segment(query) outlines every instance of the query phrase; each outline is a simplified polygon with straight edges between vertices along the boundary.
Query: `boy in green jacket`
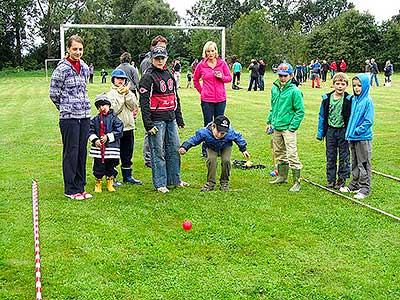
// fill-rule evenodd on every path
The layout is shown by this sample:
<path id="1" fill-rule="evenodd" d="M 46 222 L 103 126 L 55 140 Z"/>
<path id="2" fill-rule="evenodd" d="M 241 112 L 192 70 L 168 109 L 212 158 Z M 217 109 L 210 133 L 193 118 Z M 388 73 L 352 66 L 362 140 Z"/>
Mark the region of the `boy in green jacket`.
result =
<path id="1" fill-rule="evenodd" d="M 287 63 L 283 63 L 278 66 L 277 72 L 279 77 L 273 84 L 271 92 L 271 107 L 269 116 L 267 120 L 266 133 L 270 132 L 274 128 L 273 138 L 274 146 L 274 152 L 278 165 L 278 176 L 271 184 L 287 183 L 289 167 L 293 171 L 293 185 L 290 189 L 291 192 L 298 192 L 300 189 L 300 172 L 302 165 L 298 157 L 297 148 L 297 131 L 304 116 L 304 111 L 303 96 L 301 92 L 292 81 L 293 75 L 293 67 Z"/>

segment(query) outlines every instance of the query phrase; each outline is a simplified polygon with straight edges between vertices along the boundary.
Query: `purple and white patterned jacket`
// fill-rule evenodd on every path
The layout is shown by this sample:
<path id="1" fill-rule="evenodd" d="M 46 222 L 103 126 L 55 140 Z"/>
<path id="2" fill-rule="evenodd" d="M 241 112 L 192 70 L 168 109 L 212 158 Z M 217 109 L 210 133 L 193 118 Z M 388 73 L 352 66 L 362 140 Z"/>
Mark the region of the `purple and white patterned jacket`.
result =
<path id="1" fill-rule="evenodd" d="M 91 106 L 87 91 L 87 85 L 89 73 L 89 68 L 83 60 L 80 61 L 80 74 L 78 74 L 72 65 L 68 60 L 64 59 L 59 62 L 51 77 L 50 90 L 50 98 L 58 109 L 60 114 L 60 119 L 82 119 L 91 117 Z"/>

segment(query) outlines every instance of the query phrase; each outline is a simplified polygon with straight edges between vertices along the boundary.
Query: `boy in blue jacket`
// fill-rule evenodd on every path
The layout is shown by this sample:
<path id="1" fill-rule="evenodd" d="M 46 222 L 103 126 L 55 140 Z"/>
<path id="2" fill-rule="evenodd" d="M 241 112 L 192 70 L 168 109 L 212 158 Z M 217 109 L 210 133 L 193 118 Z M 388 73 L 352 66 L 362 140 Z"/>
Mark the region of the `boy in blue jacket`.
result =
<path id="1" fill-rule="evenodd" d="M 372 168 L 371 164 L 372 150 L 372 137 L 373 139 L 372 127 L 374 120 L 374 108 L 372 99 L 369 95 L 370 86 L 368 74 L 357 74 L 352 80 L 354 96 L 351 108 L 351 113 L 349 123 L 345 135 L 346 140 L 350 142 L 350 145 L 352 157 L 352 179 L 348 186 L 340 188 L 341 192 L 357 193 L 353 198 L 362 199 L 370 195 L 371 191 L 371 178 Z"/>
<path id="2" fill-rule="evenodd" d="M 204 192 L 214 190 L 216 182 L 217 157 L 221 155 L 221 166 L 222 168 L 220 180 L 220 189 L 223 191 L 229 191 L 229 182 L 231 163 L 232 141 L 236 143 L 246 159 L 250 159 L 250 155 L 246 149 L 247 143 L 239 132 L 234 131 L 234 129 L 230 127 L 230 121 L 226 116 L 220 115 L 215 118 L 213 122 L 209 123 L 207 126 L 196 131 L 196 134 L 183 143 L 179 150 L 179 154 L 183 155 L 192 147 L 196 146 L 203 142 L 205 144 L 207 151 L 207 161 L 206 163 L 208 171 L 207 178 L 207 183 L 202 187 L 201 191 Z"/>
<path id="3" fill-rule="evenodd" d="M 334 75 L 333 80 L 334 91 L 323 95 L 319 115 L 317 139 L 321 141 L 326 138 L 326 175 L 328 184 L 325 187 L 339 189 L 345 186 L 345 181 L 350 175 L 350 154 L 349 143 L 345 139 L 345 133 L 349 122 L 351 107 L 351 95 L 344 91 L 347 88 L 349 79 L 345 73 L 339 72 Z M 337 158 L 339 153 L 339 165 Z"/>

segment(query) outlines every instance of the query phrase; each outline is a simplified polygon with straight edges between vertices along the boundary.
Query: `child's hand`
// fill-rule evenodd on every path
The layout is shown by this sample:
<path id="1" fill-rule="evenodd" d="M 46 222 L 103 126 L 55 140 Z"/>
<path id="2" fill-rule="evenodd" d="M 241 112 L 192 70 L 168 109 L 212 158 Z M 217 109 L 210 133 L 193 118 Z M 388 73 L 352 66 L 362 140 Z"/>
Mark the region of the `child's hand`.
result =
<path id="1" fill-rule="evenodd" d="M 153 135 L 157 134 L 158 130 L 157 127 L 154 126 L 154 127 L 149 130 L 148 133 L 149 135 Z"/>
<path id="2" fill-rule="evenodd" d="M 108 139 L 107 135 L 103 135 L 100 139 L 101 143 L 104 144 L 106 143 Z"/>
<path id="3" fill-rule="evenodd" d="M 266 126 L 266 128 L 265 132 L 268 134 L 270 134 L 269 131 L 270 133 L 273 128 L 272 125 L 271 126 L 270 124 Z"/>
<path id="4" fill-rule="evenodd" d="M 95 142 L 95 146 L 100 148 L 102 144 L 100 140 L 101 139 L 97 139 Z"/>
<path id="5" fill-rule="evenodd" d="M 126 94 L 125 95 L 129 93 L 129 89 L 125 86 L 121 86 L 117 89 L 118 93 L 122 94 Z"/>
<path id="6" fill-rule="evenodd" d="M 178 153 L 179 151 L 179 154 L 183 155 L 187 152 L 184 148 L 180 147 L 182 148 L 179 148 Z"/>
<path id="7" fill-rule="evenodd" d="M 248 151 L 244 151 L 243 154 L 243 155 L 246 159 L 250 159 L 250 155 Z"/>

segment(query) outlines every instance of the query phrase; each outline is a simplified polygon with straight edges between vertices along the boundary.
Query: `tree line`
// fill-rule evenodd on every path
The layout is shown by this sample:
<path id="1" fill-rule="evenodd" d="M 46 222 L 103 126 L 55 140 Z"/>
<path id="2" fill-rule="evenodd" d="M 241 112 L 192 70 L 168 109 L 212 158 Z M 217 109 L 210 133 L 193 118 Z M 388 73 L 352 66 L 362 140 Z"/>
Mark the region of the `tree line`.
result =
<path id="1" fill-rule="evenodd" d="M 234 57 L 246 65 L 252 58 L 264 59 L 268 66 L 285 60 L 295 64 L 299 62 L 308 62 L 313 59 L 324 59 L 328 61 L 345 59 L 351 72 L 362 71 L 366 59 L 373 58 L 382 65 L 387 60 L 391 60 L 397 69 L 400 51 L 400 14 L 395 15 L 390 19 L 378 24 L 373 16 L 367 13 L 358 12 L 349 0 L 198 0 L 187 13 L 187 17 L 181 20 L 177 13 L 164 0 L 9 0 L 1 2 L 0 11 L 0 69 L 17 67 L 29 70 L 43 68 L 45 58 L 59 58 L 60 54 L 59 28 L 61 24 L 69 23 L 78 24 L 129 24 L 174 25 L 183 24 L 197 26 L 226 26 L 226 52 L 228 62 Z M 81 35 L 85 41 L 84 61 L 94 63 L 97 69 L 117 66 L 120 54 L 125 51 L 130 52 L 137 63 L 141 54 L 148 51 L 151 38 L 159 34 L 165 35 L 169 41 L 168 49 L 171 58 L 179 57 L 185 67 L 195 58 L 201 58 L 203 44 L 210 39 L 220 44 L 220 32 L 199 30 L 87 29 L 69 29 L 66 33 L 66 37 L 75 34 Z"/>

